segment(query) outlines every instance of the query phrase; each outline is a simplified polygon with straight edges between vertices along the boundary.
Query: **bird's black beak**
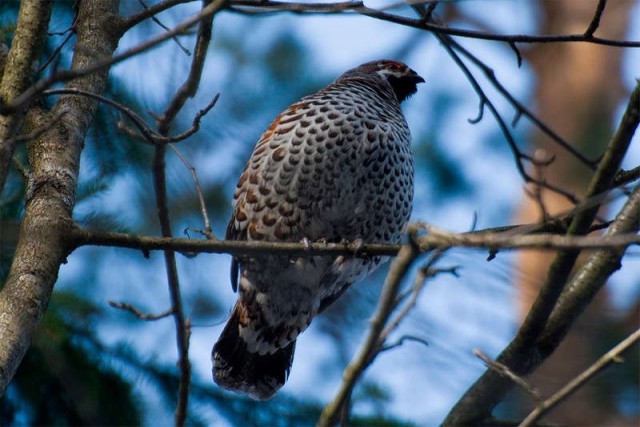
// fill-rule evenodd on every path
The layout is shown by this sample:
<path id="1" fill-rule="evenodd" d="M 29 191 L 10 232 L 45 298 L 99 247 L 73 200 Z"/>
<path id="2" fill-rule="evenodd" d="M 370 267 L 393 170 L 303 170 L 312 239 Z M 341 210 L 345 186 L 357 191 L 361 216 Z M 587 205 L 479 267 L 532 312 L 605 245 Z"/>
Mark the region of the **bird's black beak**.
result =
<path id="1" fill-rule="evenodd" d="M 425 80 L 413 70 L 411 70 L 411 71 L 408 77 L 409 77 L 414 84 L 423 83 L 425 83 Z"/>

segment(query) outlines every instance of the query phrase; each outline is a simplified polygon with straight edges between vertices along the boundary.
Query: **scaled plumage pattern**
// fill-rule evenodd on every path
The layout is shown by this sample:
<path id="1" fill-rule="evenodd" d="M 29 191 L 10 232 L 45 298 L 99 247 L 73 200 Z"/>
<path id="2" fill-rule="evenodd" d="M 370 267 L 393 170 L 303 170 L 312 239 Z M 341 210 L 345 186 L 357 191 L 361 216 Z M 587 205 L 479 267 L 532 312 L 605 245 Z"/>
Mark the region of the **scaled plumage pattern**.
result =
<path id="1" fill-rule="evenodd" d="M 239 180 L 234 196 L 234 211 L 227 228 L 226 239 L 283 242 L 318 241 L 335 242 L 361 240 L 367 243 L 399 243 L 412 208 L 414 170 L 409 129 L 399 104 L 417 90 L 417 84 L 425 81 L 405 64 L 387 59 L 364 64 L 345 73 L 334 82 L 316 93 L 303 98 L 278 116 L 260 138 Z M 214 347 L 212 356 L 214 381 L 224 388 L 245 393 L 257 399 L 269 399 L 285 382 L 291 367 L 297 336 L 307 328 L 313 318 L 333 302 L 352 284 L 376 268 L 382 260 L 379 256 L 366 259 L 326 256 L 298 257 L 266 255 L 234 258 L 232 269 L 232 285 L 235 291 L 239 284 L 239 296 L 231 317 Z"/>

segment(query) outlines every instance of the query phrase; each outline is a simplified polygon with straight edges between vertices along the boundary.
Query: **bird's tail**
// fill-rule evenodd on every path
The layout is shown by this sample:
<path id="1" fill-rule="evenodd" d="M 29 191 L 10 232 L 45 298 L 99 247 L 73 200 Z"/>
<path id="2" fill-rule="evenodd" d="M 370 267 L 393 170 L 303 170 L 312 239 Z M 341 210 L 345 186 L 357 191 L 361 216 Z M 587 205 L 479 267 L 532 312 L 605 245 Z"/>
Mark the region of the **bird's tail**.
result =
<path id="1" fill-rule="evenodd" d="M 239 310 L 237 305 L 232 315 L 225 327 L 213 349 L 212 356 L 214 381 L 223 388 L 244 393 L 256 399 L 263 400 L 270 399 L 286 382 L 292 363 L 295 347 L 295 339 L 284 348 L 278 349 L 275 353 L 262 355 L 248 351 L 247 344 L 240 335 Z"/>

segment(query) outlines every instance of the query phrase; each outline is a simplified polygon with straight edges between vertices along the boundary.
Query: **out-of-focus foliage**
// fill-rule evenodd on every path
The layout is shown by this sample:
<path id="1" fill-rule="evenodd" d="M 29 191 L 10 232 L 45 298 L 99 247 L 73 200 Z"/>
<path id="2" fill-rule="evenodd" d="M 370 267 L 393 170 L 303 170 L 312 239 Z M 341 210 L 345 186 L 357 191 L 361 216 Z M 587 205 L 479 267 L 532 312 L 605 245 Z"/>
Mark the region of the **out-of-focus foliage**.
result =
<path id="1" fill-rule="evenodd" d="M 107 365 L 102 354 L 93 352 L 85 343 L 86 337 L 93 334 L 92 326 L 98 314 L 96 307 L 75 295 L 57 291 L 52 299 L 37 335 L 7 391 L 0 402 L 0 425 L 24 424 L 31 425 L 135 425 L 140 423 L 140 411 L 129 381 L 121 376 L 121 372 Z"/>

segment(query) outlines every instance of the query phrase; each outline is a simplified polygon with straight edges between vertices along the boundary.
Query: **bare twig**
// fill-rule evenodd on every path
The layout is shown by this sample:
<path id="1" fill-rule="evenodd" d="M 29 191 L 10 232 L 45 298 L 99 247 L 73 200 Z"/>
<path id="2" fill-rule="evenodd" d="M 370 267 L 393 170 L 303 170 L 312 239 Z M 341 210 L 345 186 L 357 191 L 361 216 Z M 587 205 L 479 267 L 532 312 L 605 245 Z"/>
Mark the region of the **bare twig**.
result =
<path id="1" fill-rule="evenodd" d="M 586 37 L 591 38 L 599 26 L 602 15 L 606 6 L 607 0 L 600 0 L 597 6 L 592 20 L 590 24 L 584 34 Z"/>
<path id="2" fill-rule="evenodd" d="M 473 53 L 457 42 L 449 37 L 448 41 L 455 49 L 458 52 L 470 61 L 481 70 L 485 77 L 495 88 L 516 110 L 516 116 L 512 122 L 512 126 L 517 123 L 517 119 L 521 116 L 525 116 L 541 131 L 548 136 L 551 140 L 573 156 L 590 169 L 595 169 L 595 162 L 585 156 L 548 126 L 536 115 L 522 103 L 515 98 L 511 93 L 498 79 L 493 69 L 488 66 Z M 516 52 L 518 56 L 520 52 Z"/>
<path id="3" fill-rule="evenodd" d="M 174 251 L 170 249 L 164 249 L 164 255 L 169 289 L 172 305 L 172 312 L 176 326 L 176 339 L 179 358 L 178 363 L 180 375 L 178 395 L 178 400 L 176 405 L 175 426 L 182 426 L 186 421 L 191 373 L 191 367 L 188 355 L 189 344 L 179 284 L 179 279 Z M 166 186 L 165 165 L 165 159 L 166 145 L 156 146 L 153 164 L 154 185 L 160 226 L 163 237 L 170 238 L 172 235 L 168 209 L 168 199 Z"/>
<path id="4" fill-rule="evenodd" d="M 539 419 L 586 383 L 596 375 L 610 365 L 619 361 L 620 355 L 626 351 L 633 345 L 640 340 L 640 328 L 618 344 L 587 369 L 573 379 L 558 391 L 538 405 L 521 423 L 519 427 L 528 427 L 534 425 Z"/>
<path id="5" fill-rule="evenodd" d="M 171 126 L 172 122 L 183 107 L 187 99 L 194 96 L 198 88 L 203 70 L 209 43 L 211 38 L 211 31 L 213 20 L 213 13 L 203 17 L 199 24 L 194 56 L 191 65 L 189 74 L 186 80 L 178 90 L 171 102 L 163 114 L 158 120 L 158 129 L 160 134 L 166 135 Z M 220 0 L 205 0 L 203 3 L 203 12 L 212 6 L 217 5 Z M 215 103 L 217 97 L 210 103 L 207 112 Z"/>
<path id="6" fill-rule="evenodd" d="M 440 250 L 436 250 L 418 271 L 416 275 L 409 299 L 393 318 L 387 321 L 385 328 L 379 333 L 379 341 L 383 344 L 387 340 L 389 336 L 400 324 L 413 309 L 417 302 L 418 298 L 428 279 L 436 275 L 442 271 L 432 267 L 440 258 L 444 252 Z M 456 268 L 445 270 L 456 275 Z M 380 351 L 381 345 L 377 352 Z"/>
<path id="7" fill-rule="evenodd" d="M 195 115 L 190 128 L 179 134 L 174 136 L 165 136 L 156 132 L 135 112 L 124 105 L 104 96 L 75 88 L 66 88 L 64 89 L 56 89 L 43 91 L 43 95 L 68 95 L 83 96 L 95 99 L 112 107 L 122 113 L 133 122 L 140 132 L 142 136 L 135 134 L 135 131 L 127 132 L 131 136 L 136 137 L 140 137 L 145 141 L 155 145 L 180 142 L 191 136 L 199 131 L 201 120 L 215 105 L 220 96 L 217 93 L 208 104 Z M 120 128 L 126 131 L 128 130 L 119 124 Z"/>
<path id="8" fill-rule="evenodd" d="M 474 349 L 473 354 L 484 362 L 486 366 L 500 375 L 508 378 L 525 391 L 537 402 L 541 402 L 542 398 L 537 389 L 520 376 L 514 373 L 505 365 L 492 360 L 479 349 Z"/>
<path id="9" fill-rule="evenodd" d="M 619 170 L 614 177 L 614 181 L 613 185 L 617 187 L 640 179 L 640 165 L 630 170 Z"/>
<path id="10" fill-rule="evenodd" d="M 394 349 L 404 344 L 405 341 L 410 341 L 415 342 L 421 344 L 425 346 L 429 346 L 429 343 L 425 339 L 418 337 L 410 335 L 402 335 L 399 339 L 392 343 L 386 344 L 380 349 L 380 353 L 390 350 Z"/>
<path id="11" fill-rule="evenodd" d="M 183 45 L 180 41 L 177 36 L 174 35 L 172 38 L 176 44 L 187 56 L 191 56 L 191 51 Z M 166 31 L 170 31 L 170 28 L 165 25 L 159 20 L 155 14 L 150 15 L 150 17 L 155 23 Z M 139 3 L 147 12 L 149 8 L 143 0 L 138 0 Z"/>
<path id="12" fill-rule="evenodd" d="M 190 172 L 194 181 L 199 201 L 201 214 L 203 218 L 204 228 L 202 232 L 208 240 L 216 240 L 215 236 L 213 235 L 207 211 L 202 188 L 199 181 L 195 167 L 189 162 L 175 145 L 169 143 L 169 146 L 174 152 L 184 165 Z"/>
<path id="13" fill-rule="evenodd" d="M 165 0 L 148 7 L 144 8 L 145 9 L 137 14 L 123 20 L 121 24 L 124 32 L 131 28 L 138 24 L 163 12 L 177 5 L 191 2 L 194 0 Z"/>
<path id="14" fill-rule="evenodd" d="M 178 272 L 174 250 L 165 249 L 164 254 L 169 288 L 175 325 L 178 354 L 178 363 L 180 375 L 175 417 L 175 426 L 183 426 L 187 418 L 189 391 L 191 380 L 191 367 L 189 357 L 190 322 L 185 319 L 181 296 Z M 207 48 L 211 37 L 211 29 L 213 21 L 213 13 L 205 15 L 205 11 L 211 8 L 217 10 L 223 3 L 219 0 L 205 0 L 203 4 L 202 17 L 199 24 L 195 50 L 188 77 L 184 83 L 179 89 L 161 117 L 157 118 L 158 132 L 162 135 L 168 135 L 173 121 L 184 105 L 187 99 L 194 96 L 199 85 L 206 57 Z M 166 166 L 165 161 L 166 145 L 157 145 L 155 149 L 153 165 L 154 184 L 158 214 L 162 236 L 168 238 L 172 237 L 166 183 Z M 197 121 L 212 108 L 216 101 L 216 96 L 204 112 L 200 112 L 196 117 Z"/>
<path id="15" fill-rule="evenodd" d="M 407 245 L 402 247 L 397 257 L 392 264 L 384 284 L 377 308 L 371 320 L 367 336 L 361 348 L 346 368 L 343 374 L 343 380 L 334 398 L 323 410 L 317 423 L 318 426 L 334 426 L 347 404 L 354 386 L 364 371 L 372 361 L 371 355 L 382 348 L 379 336 L 394 308 L 397 294 L 402 280 L 409 268 L 418 256 L 419 253 L 414 245 Z"/>
<path id="16" fill-rule="evenodd" d="M 526 182 L 533 182 L 559 194 L 564 196 L 574 203 L 578 203 L 578 199 L 571 193 L 557 186 L 545 181 L 536 181 L 527 171 L 525 167 L 524 160 L 534 164 L 533 157 L 523 152 L 518 146 L 506 122 L 493 103 L 487 96 L 477 80 L 457 53 L 458 50 L 465 52 L 467 51 L 445 34 L 436 34 L 436 36 L 441 42 L 447 52 L 456 64 L 465 75 L 480 99 L 480 111 L 478 117 L 469 121 L 476 124 L 482 117 L 483 108 L 488 108 L 497 123 L 509 146 L 515 158 L 518 172 Z M 516 102 L 514 98 L 505 90 L 505 92 Z"/>
<path id="17" fill-rule="evenodd" d="M 42 64 L 38 70 L 37 75 L 44 71 L 53 60 L 59 55 L 61 51 L 64 47 L 75 34 L 75 22 L 74 22 L 73 26 L 65 32 L 67 33 L 64 39 L 54 50 L 48 59 Z M 75 21 L 75 17 L 74 20 Z"/>
<path id="18" fill-rule="evenodd" d="M 167 317 L 171 316 L 173 313 L 173 309 L 169 309 L 161 313 L 157 314 L 152 314 L 144 313 L 140 311 L 131 304 L 112 301 L 107 302 L 111 307 L 127 311 L 135 315 L 139 319 L 152 321 L 161 319 Z"/>
<path id="19" fill-rule="evenodd" d="M 584 42 L 619 47 L 640 47 L 640 41 L 615 40 L 581 34 L 553 35 L 524 35 L 510 34 L 506 35 L 480 31 L 448 27 L 417 19 L 413 19 L 402 15 L 387 13 L 382 10 L 396 7 L 392 5 L 381 9 L 374 9 L 364 6 L 360 1 L 327 3 L 303 3 L 275 1 L 237 0 L 230 0 L 227 8 L 235 12 L 252 14 L 259 13 L 289 12 L 300 13 L 336 13 L 353 12 L 374 18 L 414 28 L 430 31 L 436 34 L 444 34 L 482 40 L 500 41 L 512 44 L 517 43 L 559 43 Z M 417 2 L 403 2 L 402 4 L 418 5 L 427 3 L 422 0 Z"/>

